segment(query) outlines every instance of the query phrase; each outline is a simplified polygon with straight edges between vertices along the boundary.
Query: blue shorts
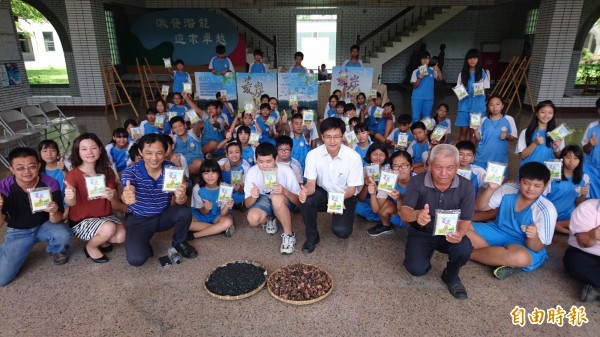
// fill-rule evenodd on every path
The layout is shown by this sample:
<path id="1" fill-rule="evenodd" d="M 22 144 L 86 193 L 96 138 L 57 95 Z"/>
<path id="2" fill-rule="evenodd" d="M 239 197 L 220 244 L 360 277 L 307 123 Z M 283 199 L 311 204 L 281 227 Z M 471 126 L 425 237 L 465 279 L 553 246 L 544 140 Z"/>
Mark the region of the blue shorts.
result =
<path id="1" fill-rule="evenodd" d="M 260 195 L 258 199 L 249 209 L 257 208 L 265 212 L 268 218 L 272 218 L 275 217 L 274 211 L 272 205 L 271 199 L 265 195 Z M 294 210 L 297 206 L 288 201 L 288 207 L 290 211 Z"/>
<path id="2" fill-rule="evenodd" d="M 523 238 L 517 238 L 501 230 L 496 223 L 472 223 L 476 233 L 482 237 L 490 246 L 498 246 L 505 247 L 510 244 L 518 245 L 526 249 L 531 256 L 532 262 L 528 267 L 520 268 L 524 271 L 532 271 L 541 266 L 546 259 L 548 259 L 546 248 L 544 248 L 538 252 L 532 250 L 525 246 L 525 237 L 523 233 Z"/>
<path id="3" fill-rule="evenodd" d="M 219 214 L 215 215 L 210 214 L 212 213 L 206 214 L 202 214 L 199 209 L 193 208 L 192 210 L 192 214 L 195 220 L 206 223 L 213 224 L 215 223 L 216 219 L 220 216 Z"/>
<path id="4" fill-rule="evenodd" d="M 455 126 L 462 127 L 468 127 L 470 124 L 470 116 L 469 112 L 465 111 L 458 111 L 455 123 Z"/>

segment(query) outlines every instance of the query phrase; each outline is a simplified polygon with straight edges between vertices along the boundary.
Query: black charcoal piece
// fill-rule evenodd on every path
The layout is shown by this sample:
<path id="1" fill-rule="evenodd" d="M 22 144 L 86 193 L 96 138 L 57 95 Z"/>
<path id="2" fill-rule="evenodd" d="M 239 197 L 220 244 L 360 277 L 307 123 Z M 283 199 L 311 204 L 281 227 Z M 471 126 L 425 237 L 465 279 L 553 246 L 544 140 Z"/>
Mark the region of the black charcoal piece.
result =
<path id="1" fill-rule="evenodd" d="M 218 268 L 206 279 L 205 284 L 206 288 L 213 293 L 222 296 L 236 296 L 248 293 L 256 289 L 264 282 L 266 277 L 264 269 L 253 264 L 244 262 L 234 262 Z"/>

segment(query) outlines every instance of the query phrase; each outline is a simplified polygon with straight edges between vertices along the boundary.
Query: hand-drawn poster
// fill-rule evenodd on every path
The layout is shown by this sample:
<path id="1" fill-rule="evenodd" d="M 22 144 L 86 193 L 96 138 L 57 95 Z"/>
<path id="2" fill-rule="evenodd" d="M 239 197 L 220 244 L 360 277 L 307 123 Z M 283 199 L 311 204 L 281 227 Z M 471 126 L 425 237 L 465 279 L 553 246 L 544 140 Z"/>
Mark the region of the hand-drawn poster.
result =
<path id="1" fill-rule="evenodd" d="M 215 75 L 209 72 L 196 72 L 195 75 L 196 92 L 199 96 L 199 103 L 202 108 L 210 101 L 216 100 L 216 92 L 226 93 L 227 101 L 233 105 L 235 110 L 237 107 L 236 80 L 234 73 L 228 73 L 225 75 Z"/>
<path id="2" fill-rule="evenodd" d="M 349 67 L 337 66 L 332 68 L 331 93 L 337 89 L 338 89 L 344 92 L 344 86 L 346 86 L 346 91 L 345 102 L 352 102 L 352 98 L 362 92 L 363 93 L 368 96 L 372 87 L 373 81 L 373 68 L 369 67 Z"/>
<path id="3" fill-rule="evenodd" d="M 266 94 L 272 97 L 277 97 L 277 73 L 236 73 L 237 79 L 237 96 L 240 106 L 244 106 L 245 102 L 250 102 L 257 106 L 260 102 L 260 95 Z"/>
<path id="4" fill-rule="evenodd" d="M 289 110 L 289 95 L 296 95 L 298 106 L 302 106 L 315 110 L 317 109 L 318 93 L 318 79 L 317 74 L 305 73 L 278 73 L 278 92 L 279 108 Z"/>

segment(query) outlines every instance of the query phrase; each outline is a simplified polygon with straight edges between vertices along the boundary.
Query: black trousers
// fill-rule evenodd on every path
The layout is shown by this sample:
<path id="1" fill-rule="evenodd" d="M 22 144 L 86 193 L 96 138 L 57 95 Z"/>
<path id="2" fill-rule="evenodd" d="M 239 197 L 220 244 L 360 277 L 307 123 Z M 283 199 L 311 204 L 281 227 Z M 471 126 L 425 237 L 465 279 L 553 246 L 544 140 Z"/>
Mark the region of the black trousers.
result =
<path id="1" fill-rule="evenodd" d="M 439 235 L 434 237 L 430 232 L 421 231 L 408 227 L 408 234 L 405 255 L 404 265 L 408 272 L 415 276 L 421 276 L 426 274 L 431 269 L 431 265 L 430 261 L 435 250 L 448 255 L 448 260 L 446 270 L 449 283 L 457 280 L 460 268 L 469 261 L 473 248 L 471 242 L 467 236 L 464 236 L 461 242 L 454 244 L 447 241 L 445 236 Z"/>
<path id="2" fill-rule="evenodd" d="M 152 217 L 145 217 L 133 215 L 128 218 L 126 224 L 126 239 L 125 244 L 126 254 L 126 258 L 129 264 L 135 266 L 140 266 L 144 264 L 151 255 L 150 241 L 153 235 L 157 232 L 162 232 L 173 228 L 175 229 L 172 241 L 172 245 L 176 245 L 184 242 L 192 220 L 192 212 L 191 208 L 185 205 L 176 205 L 168 208 L 162 213 Z"/>
<path id="3" fill-rule="evenodd" d="M 600 288 L 600 256 L 594 255 L 583 251 L 575 247 L 569 246 L 565 253 L 563 260 L 564 266 L 568 274 L 575 279 L 591 285 L 596 288 Z"/>
<path id="4" fill-rule="evenodd" d="M 301 204 L 301 211 L 306 230 L 306 238 L 307 242 L 315 242 L 318 236 L 317 220 L 318 212 L 327 212 L 328 193 L 323 188 L 316 186 L 315 192 L 309 196 L 304 204 Z M 356 196 L 344 200 L 345 210 L 344 208 L 343 214 L 332 214 L 332 231 L 337 237 L 345 239 L 351 235 L 353 227 L 357 200 Z"/>

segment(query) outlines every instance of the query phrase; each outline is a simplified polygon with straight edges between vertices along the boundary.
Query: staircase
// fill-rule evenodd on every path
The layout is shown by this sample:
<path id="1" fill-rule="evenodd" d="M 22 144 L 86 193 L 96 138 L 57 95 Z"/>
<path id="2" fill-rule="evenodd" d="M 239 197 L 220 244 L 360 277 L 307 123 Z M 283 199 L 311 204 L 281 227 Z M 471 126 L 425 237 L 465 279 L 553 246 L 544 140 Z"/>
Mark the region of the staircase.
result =
<path id="1" fill-rule="evenodd" d="M 361 56 L 365 67 L 373 67 L 374 80 L 381 75 L 383 64 L 387 62 L 400 53 L 467 8 L 467 6 L 452 6 L 450 7 L 408 7 L 391 20 L 389 20 L 364 38 L 357 37 L 357 42 L 361 47 Z"/>

